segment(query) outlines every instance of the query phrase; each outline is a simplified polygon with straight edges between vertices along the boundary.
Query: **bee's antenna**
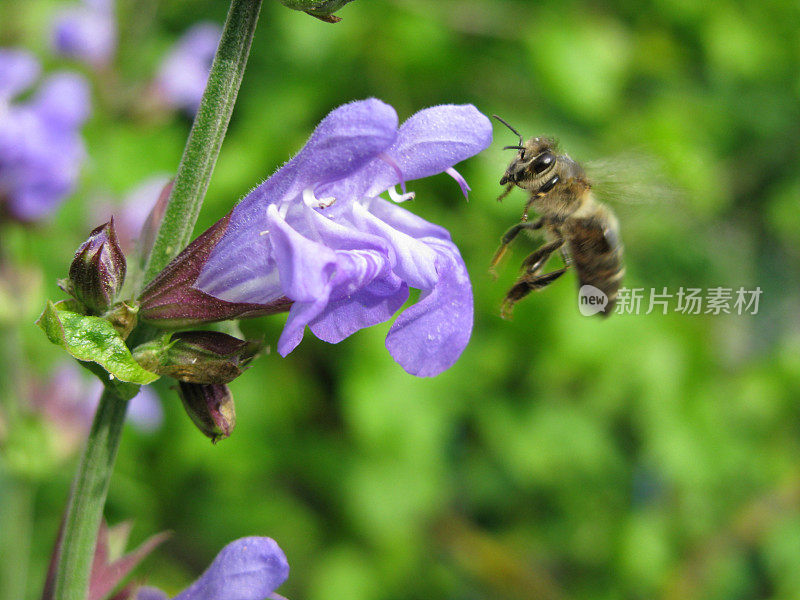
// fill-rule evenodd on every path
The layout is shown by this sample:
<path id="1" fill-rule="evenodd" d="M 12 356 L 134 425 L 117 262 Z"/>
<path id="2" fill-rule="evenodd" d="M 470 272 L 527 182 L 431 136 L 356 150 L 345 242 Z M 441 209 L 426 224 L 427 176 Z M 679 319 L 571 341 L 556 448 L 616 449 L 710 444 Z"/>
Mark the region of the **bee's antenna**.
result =
<path id="1" fill-rule="evenodd" d="M 524 141 L 522 135 L 515 129 L 503 119 L 497 115 L 491 115 L 503 124 L 519 137 L 520 142 L 520 146 L 524 146 Z"/>
<path id="2" fill-rule="evenodd" d="M 504 149 L 502 150 L 510 149 L 525 150 L 525 147 L 523 146 L 506 146 L 502 148 Z"/>

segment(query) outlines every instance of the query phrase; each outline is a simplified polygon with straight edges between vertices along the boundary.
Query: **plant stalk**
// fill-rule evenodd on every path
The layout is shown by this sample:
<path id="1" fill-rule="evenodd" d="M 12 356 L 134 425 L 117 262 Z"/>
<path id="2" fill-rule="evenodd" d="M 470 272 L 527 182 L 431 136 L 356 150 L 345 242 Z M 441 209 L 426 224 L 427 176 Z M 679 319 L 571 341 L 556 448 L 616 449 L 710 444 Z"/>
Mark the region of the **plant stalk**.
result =
<path id="1" fill-rule="evenodd" d="M 247 61 L 262 0 L 232 0 L 221 39 L 211 69 L 207 85 L 181 160 L 167 208 L 146 264 L 144 282 L 148 282 L 172 260 L 189 242 L 230 120 Z M 121 436 L 128 401 L 107 390 L 102 395 L 74 483 L 67 511 L 54 582 L 54 600 L 87 600 L 91 568 L 110 479 Z"/>
<path id="2" fill-rule="evenodd" d="M 67 509 L 55 578 L 54 598 L 58 600 L 85 600 L 88 596 L 90 572 L 110 479 L 120 440 L 128 401 L 105 389 L 102 395 L 76 476 Z"/>
<path id="3" fill-rule="evenodd" d="M 167 209 L 157 234 L 153 248 L 145 267 L 144 284 L 148 283 L 159 272 L 189 243 L 220 149 L 234 106 L 245 68 L 262 0 L 232 0 L 222 37 L 214 59 L 206 88 L 180 163 Z"/>

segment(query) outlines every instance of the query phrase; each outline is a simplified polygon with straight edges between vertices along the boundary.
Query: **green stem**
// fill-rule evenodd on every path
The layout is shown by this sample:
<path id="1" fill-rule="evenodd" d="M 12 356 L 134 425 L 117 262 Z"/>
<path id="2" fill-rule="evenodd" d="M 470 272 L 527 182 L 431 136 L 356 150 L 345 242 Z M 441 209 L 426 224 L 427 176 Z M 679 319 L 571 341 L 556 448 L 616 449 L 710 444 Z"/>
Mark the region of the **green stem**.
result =
<path id="1" fill-rule="evenodd" d="M 231 116 L 246 64 L 262 0 L 232 0 L 228 15 L 202 100 L 184 151 L 165 214 L 146 265 L 144 282 L 149 281 L 171 261 L 189 242 Z M 110 478 L 119 444 L 128 401 L 107 390 L 102 396 L 73 487 L 67 510 L 55 579 L 54 600 L 83 600 L 87 598 L 91 567 Z"/>
<path id="2" fill-rule="evenodd" d="M 222 37 L 211 70 L 206 88 L 180 163 L 167 209 L 145 268 L 144 283 L 148 282 L 157 274 L 189 243 L 220 149 L 231 116 L 246 64 L 261 5 L 261 0 L 232 0 Z"/>
<path id="3" fill-rule="evenodd" d="M 94 555 L 97 537 L 112 471 L 119 444 L 128 401 L 106 390 L 102 395 L 74 483 L 67 511 L 55 580 L 54 598 L 58 600 L 83 600 L 87 598 L 91 567 Z"/>
<path id="4" fill-rule="evenodd" d="M 25 597 L 25 593 L 30 555 L 30 547 L 32 528 L 33 483 L 27 479 L 17 478 L 0 470 L 0 505 L 4 507 L 0 514 L 0 551 L 4 557 L 0 564 L 0 600 L 14 600 Z"/>

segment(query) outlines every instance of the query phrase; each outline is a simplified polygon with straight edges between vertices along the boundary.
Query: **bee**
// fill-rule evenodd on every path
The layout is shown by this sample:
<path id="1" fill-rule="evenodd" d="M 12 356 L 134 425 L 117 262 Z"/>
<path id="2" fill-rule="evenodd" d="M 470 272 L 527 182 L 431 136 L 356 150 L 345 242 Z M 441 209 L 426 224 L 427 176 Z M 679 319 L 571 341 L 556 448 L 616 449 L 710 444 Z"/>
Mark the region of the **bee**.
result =
<path id="1" fill-rule="evenodd" d="M 519 137 L 519 145 L 503 148 L 518 150 L 517 156 L 511 161 L 499 184 L 508 186 L 498 198 L 501 202 L 516 186 L 530 193 L 520 221 L 504 234 L 491 262 L 492 273 L 512 242 L 520 232 L 543 230 L 546 242 L 523 260 L 521 274 L 504 298 L 501 314 L 504 318 L 509 318 L 516 303 L 533 291 L 541 290 L 560 277 L 572 266 L 576 271 L 583 301 L 584 290 L 601 291 L 607 299 L 607 304 L 596 313 L 606 317 L 612 312 L 624 273 L 622 244 L 620 240 L 618 219 L 609 208 L 595 199 L 590 182 L 582 166 L 566 154 L 560 152 L 555 141 L 545 137 L 534 137 L 525 142 L 519 132 L 498 116 L 493 116 Z M 560 251 L 564 264 L 561 268 L 543 274 L 545 266 L 552 253 Z M 527 219 L 532 208 L 540 217 L 532 222 Z M 595 290 L 582 286 L 594 286 Z"/>

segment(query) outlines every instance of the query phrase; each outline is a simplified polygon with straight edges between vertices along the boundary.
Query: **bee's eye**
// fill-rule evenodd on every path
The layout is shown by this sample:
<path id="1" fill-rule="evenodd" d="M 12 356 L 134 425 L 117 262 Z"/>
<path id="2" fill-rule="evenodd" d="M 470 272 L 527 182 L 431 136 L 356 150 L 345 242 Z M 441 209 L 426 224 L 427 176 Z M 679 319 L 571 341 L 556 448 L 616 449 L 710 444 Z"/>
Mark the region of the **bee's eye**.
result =
<path id="1" fill-rule="evenodd" d="M 545 151 L 534 159 L 531 164 L 531 168 L 536 174 L 540 174 L 549 168 L 555 160 L 555 156 L 549 151 Z"/>

